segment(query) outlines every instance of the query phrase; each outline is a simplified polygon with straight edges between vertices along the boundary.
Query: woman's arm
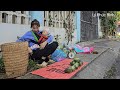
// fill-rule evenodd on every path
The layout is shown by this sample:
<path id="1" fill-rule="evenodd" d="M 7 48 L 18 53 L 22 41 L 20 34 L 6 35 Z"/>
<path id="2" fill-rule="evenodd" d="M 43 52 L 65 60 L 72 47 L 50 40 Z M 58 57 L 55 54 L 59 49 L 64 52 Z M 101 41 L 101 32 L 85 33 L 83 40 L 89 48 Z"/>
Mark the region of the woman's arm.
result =
<path id="1" fill-rule="evenodd" d="M 52 42 L 53 41 L 53 37 L 54 36 L 50 35 L 47 40 L 46 40 L 48 44 Z"/>
<path id="2" fill-rule="evenodd" d="M 31 37 L 29 30 L 27 33 L 26 33 L 15 42 L 20 42 L 29 41 Z"/>
<path id="3" fill-rule="evenodd" d="M 48 44 L 52 42 L 53 40 L 53 36 L 51 34 L 48 39 L 44 42 L 40 44 L 40 46 L 43 50 L 46 45 L 48 42 Z"/>
<path id="4" fill-rule="evenodd" d="M 29 42 L 28 51 L 28 53 L 32 54 L 32 49 L 30 48 L 30 44 L 32 44 L 28 41 L 30 41 L 29 36 L 30 38 L 30 33 L 28 32 L 23 35 L 23 36 L 16 40 L 16 42 L 25 42 L 25 41 Z"/>
<path id="5" fill-rule="evenodd" d="M 29 46 L 28 48 L 28 53 L 32 54 L 33 52 L 31 48 Z"/>
<path id="6" fill-rule="evenodd" d="M 29 47 L 33 45 L 34 44 L 30 41 L 33 40 L 34 42 L 34 37 L 33 37 L 31 32 L 29 31 L 26 33 L 15 42 L 25 42 L 25 41 L 29 42 Z"/>

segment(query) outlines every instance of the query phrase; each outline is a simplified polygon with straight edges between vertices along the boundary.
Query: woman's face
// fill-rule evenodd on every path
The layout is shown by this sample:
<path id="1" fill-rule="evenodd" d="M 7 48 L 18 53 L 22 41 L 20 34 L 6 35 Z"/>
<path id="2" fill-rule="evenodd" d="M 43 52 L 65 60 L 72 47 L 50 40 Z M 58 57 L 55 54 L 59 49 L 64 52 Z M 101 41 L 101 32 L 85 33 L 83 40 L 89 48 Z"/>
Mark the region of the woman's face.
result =
<path id="1" fill-rule="evenodd" d="M 39 31 L 39 27 L 37 25 L 33 25 L 32 28 L 32 29 L 34 32 L 38 32 Z"/>

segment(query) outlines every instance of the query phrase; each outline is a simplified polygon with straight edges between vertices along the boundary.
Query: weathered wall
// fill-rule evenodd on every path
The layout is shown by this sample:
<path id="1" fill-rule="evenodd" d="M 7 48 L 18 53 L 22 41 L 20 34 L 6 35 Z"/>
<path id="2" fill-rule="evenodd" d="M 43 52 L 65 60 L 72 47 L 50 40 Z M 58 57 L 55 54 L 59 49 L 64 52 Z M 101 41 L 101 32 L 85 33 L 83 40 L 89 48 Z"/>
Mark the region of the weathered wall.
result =
<path id="1" fill-rule="evenodd" d="M 0 44 L 11 42 L 12 42 L 16 41 L 17 37 L 17 36 L 21 36 L 26 32 L 30 30 L 30 26 L 28 25 L 23 25 L 15 24 L 11 24 L 1 23 L 0 26 Z"/>
<path id="2" fill-rule="evenodd" d="M 31 30 L 29 25 L 25 25 L 13 24 L 7 24 L 3 23 L 1 24 L 0 25 L 0 44 L 11 42 L 15 42 L 17 40 L 17 36 L 21 36 L 27 32 L 27 31 Z M 60 42 L 66 41 L 65 40 L 65 29 L 63 28 L 50 28 L 50 31 L 52 35 L 57 35 L 57 34 L 61 35 L 61 39 Z M 42 29 L 43 29 L 43 27 L 39 28 Z M 73 41 L 77 41 L 76 40 L 74 37 L 75 40 Z"/>
<path id="3" fill-rule="evenodd" d="M 81 11 L 81 41 L 85 41 L 97 39 L 98 37 L 98 21 L 97 17 L 93 17 L 92 15 L 92 11 Z"/>

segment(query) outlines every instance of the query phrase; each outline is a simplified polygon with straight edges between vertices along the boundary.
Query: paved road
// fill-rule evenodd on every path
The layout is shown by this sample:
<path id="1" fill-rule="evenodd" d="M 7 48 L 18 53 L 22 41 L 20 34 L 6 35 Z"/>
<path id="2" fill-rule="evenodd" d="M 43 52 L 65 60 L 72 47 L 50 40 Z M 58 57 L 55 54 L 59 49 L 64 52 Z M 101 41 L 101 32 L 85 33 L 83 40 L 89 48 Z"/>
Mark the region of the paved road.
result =
<path id="1" fill-rule="evenodd" d="M 112 77 L 105 77 L 108 72 L 108 76 L 110 75 L 114 75 L 112 78 L 114 77 L 119 78 L 120 78 L 120 58 L 119 60 L 120 56 L 120 54 L 118 58 L 117 55 L 118 57 L 118 53 L 120 46 L 120 42 L 114 41 L 108 41 L 110 40 L 106 41 L 97 42 L 93 45 L 96 47 L 100 47 L 103 48 L 101 47 L 107 48 L 111 48 L 105 52 L 90 64 L 83 70 L 74 77 L 74 79 L 101 79 L 106 78 L 110 78 Z M 116 72 L 114 71 L 116 70 L 112 67 L 115 66 L 116 66 L 117 69 Z M 116 74 L 116 77 L 114 74 L 115 72 Z"/>
<path id="2" fill-rule="evenodd" d="M 104 78 L 107 79 L 120 79 L 120 54 L 118 54 L 118 56 L 115 60 L 115 61 L 111 67 L 107 72 L 108 73 L 106 73 Z"/>
<path id="3" fill-rule="evenodd" d="M 116 59 L 116 62 L 112 65 L 114 65 L 116 70 L 115 69 L 115 73 L 114 71 L 113 74 L 114 72 L 113 77 L 115 77 L 115 79 L 120 79 L 120 53 Z"/>
<path id="4" fill-rule="evenodd" d="M 116 56 L 115 60 L 111 60 L 113 61 L 115 61 L 110 64 L 112 64 L 110 68 L 110 69 L 107 70 L 104 76 L 105 79 L 120 79 L 120 51 L 119 53 L 120 45 L 120 41 L 111 41 L 106 43 L 108 47 L 111 47 L 112 48 L 114 53 Z"/>

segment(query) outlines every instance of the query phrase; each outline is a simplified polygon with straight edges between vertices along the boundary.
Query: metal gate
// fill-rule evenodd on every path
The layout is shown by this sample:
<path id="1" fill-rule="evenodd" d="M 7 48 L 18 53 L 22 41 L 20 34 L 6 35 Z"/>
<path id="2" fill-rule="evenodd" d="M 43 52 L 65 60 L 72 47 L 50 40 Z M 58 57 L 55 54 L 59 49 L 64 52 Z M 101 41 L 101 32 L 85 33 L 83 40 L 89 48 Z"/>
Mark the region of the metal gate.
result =
<path id="1" fill-rule="evenodd" d="M 91 11 L 81 11 L 81 41 L 86 41 L 93 40 L 98 38 L 98 20 L 97 16 L 93 17 L 93 12 Z"/>

